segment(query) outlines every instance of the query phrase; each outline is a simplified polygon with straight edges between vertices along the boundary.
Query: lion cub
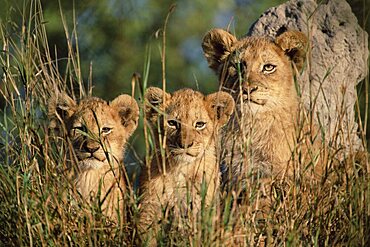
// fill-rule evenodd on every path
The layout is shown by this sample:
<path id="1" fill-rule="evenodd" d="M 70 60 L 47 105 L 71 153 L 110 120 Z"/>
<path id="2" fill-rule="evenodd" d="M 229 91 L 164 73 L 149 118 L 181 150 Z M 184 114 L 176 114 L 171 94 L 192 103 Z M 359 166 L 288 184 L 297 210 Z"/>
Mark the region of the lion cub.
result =
<path id="1" fill-rule="evenodd" d="M 247 178 L 254 174 L 261 178 L 271 178 L 280 179 L 293 173 L 295 169 L 292 164 L 292 155 L 297 149 L 298 145 L 307 151 L 298 151 L 307 162 L 317 163 L 310 158 L 317 157 L 317 153 L 312 153 L 309 158 L 307 154 L 316 139 L 320 139 L 316 132 L 310 127 L 300 112 L 300 106 L 294 77 L 304 64 L 306 51 L 308 44 L 308 39 L 303 33 L 296 31 L 289 31 L 282 34 L 274 40 L 263 37 L 246 37 L 239 40 L 231 34 L 221 29 L 213 29 L 206 34 L 203 40 L 202 47 L 209 66 L 215 71 L 219 78 L 219 82 L 222 89 L 231 93 L 237 103 L 237 112 L 232 118 L 223 139 L 223 145 L 225 146 L 224 161 L 231 170 L 233 182 L 245 185 Z M 322 169 L 319 164 L 310 169 L 311 176 L 321 175 Z"/>
<path id="2" fill-rule="evenodd" d="M 124 156 L 126 142 L 137 126 L 139 113 L 139 109 L 135 99 L 128 95 L 120 95 L 111 102 L 108 103 L 102 99 L 94 97 L 84 99 L 77 103 L 66 94 L 62 94 L 55 98 L 51 98 L 49 105 L 49 115 L 51 119 L 51 127 L 56 127 L 57 117 L 63 121 L 77 159 L 77 173 L 75 176 L 75 185 L 78 192 L 82 195 L 83 199 L 89 202 L 95 199 L 100 193 L 99 202 L 103 213 L 113 221 L 118 223 L 118 216 L 124 221 L 124 197 L 126 189 L 123 160 Z"/>
<path id="3" fill-rule="evenodd" d="M 234 109 L 234 100 L 228 93 L 218 92 L 205 96 L 199 92 L 188 89 L 182 89 L 171 94 L 164 92 L 161 88 L 149 87 L 145 95 L 146 105 L 146 117 L 151 124 L 153 134 L 156 140 L 156 155 L 149 165 L 147 170 L 142 172 L 140 180 L 141 204 L 141 213 L 139 221 L 139 232 L 144 233 L 150 230 L 155 234 L 158 230 L 157 223 L 168 210 L 177 212 L 181 211 L 179 214 L 196 215 L 201 206 L 203 192 L 205 206 L 210 205 L 217 194 L 219 182 L 219 170 L 216 152 L 216 138 L 221 127 L 227 123 Z M 161 155 L 161 147 L 164 152 L 164 156 Z"/>

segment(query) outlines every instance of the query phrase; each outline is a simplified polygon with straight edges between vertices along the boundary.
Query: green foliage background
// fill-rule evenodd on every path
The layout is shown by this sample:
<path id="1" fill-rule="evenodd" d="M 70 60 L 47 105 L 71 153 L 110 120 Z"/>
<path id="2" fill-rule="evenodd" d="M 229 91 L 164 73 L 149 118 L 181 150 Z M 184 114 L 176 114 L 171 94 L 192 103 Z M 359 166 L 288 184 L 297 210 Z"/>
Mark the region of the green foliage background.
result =
<path id="1" fill-rule="evenodd" d="M 201 50 L 201 43 L 203 35 L 210 29 L 214 27 L 228 28 L 238 36 L 244 36 L 253 22 L 268 8 L 286 2 L 282 0 L 264 0 L 260 1 L 250 0 L 210 0 L 206 1 L 198 0 L 191 1 L 183 0 L 94 0 L 74 1 L 42 0 L 48 36 L 49 46 L 55 59 L 60 59 L 60 70 L 63 75 L 63 64 L 68 52 L 66 37 L 61 17 L 61 13 L 66 18 L 68 29 L 67 34 L 72 35 L 75 22 L 77 28 L 79 51 L 81 61 L 82 75 L 86 86 L 92 77 L 93 95 L 109 100 L 122 93 L 131 93 L 131 79 L 134 72 L 138 72 L 143 75 L 146 58 L 150 56 L 148 80 L 148 86 L 158 86 L 162 85 L 161 56 L 162 28 L 170 7 L 175 4 L 175 10 L 170 17 L 166 34 L 166 70 L 167 90 L 172 91 L 184 87 L 198 89 L 205 93 L 217 90 L 217 78 L 208 67 Z M 15 33 L 21 29 L 21 19 L 24 14 L 24 6 L 29 1 L 17 0 L 0 0 L 0 21 Z M 354 0 L 349 2 L 361 25 L 365 27 L 369 34 L 369 7 L 364 0 Z M 365 108 L 366 88 L 363 82 L 359 87 L 359 98 L 363 119 Z M 0 108 L 4 109 L 4 101 L 0 98 Z"/>
<path id="2" fill-rule="evenodd" d="M 175 90 L 185 86 L 195 88 L 199 87 L 202 91 L 209 92 L 217 89 L 217 79 L 208 68 L 201 49 L 201 41 L 204 34 L 213 27 L 226 27 L 230 25 L 230 29 L 239 35 L 244 35 L 253 21 L 266 9 L 284 2 L 280 0 L 270 1 L 227 0 L 223 1 L 212 0 L 208 1 L 197 0 L 193 1 L 180 0 L 176 1 L 162 0 L 104 0 L 100 1 L 92 0 L 85 1 L 61 1 L 61 8 L 72 32 L 74 14 L 77 22 L 77 30 L 83 71 L 82 73 L 86 83 L 89 73 L 90 62 L 92 64 L 94 92 L 95 95 L 110 99 L 123 92 L 130 92 L 132 72 L 143 72 L 145 58 L 149 46 L 151 50 L 151 58 L 149 79 L 150 85 L 158 85 L 161 81 L 161 70 L 160 53 L 161 37 L 156 35 L 163 26 L 165 18 L 171 5 L 176 4 L 176 10 L 170 18 L 167 33 L 167 78 L 169 90 Z M 50 48 L 56 50 L 59 58 L 66 57 L 67 49 L 63 27 L 60 15 L 60 8 L 57 0 L 43 0 L 43 6 Z M 21 16 L 23 1 L 6 1 L 0 11 L 0 17 L 3 21 L 15 16 Z"/>

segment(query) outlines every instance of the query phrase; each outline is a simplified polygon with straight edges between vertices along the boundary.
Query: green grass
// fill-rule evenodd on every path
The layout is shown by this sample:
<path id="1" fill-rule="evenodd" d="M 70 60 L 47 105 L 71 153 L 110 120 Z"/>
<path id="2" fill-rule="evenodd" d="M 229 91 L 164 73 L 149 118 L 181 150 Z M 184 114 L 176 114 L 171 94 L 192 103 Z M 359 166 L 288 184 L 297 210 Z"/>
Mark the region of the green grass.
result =
<path id="1" fill-rule="evenodd" d="M 72 36 L 66 35 L 69 49 L 68 57 L 60 59 L 51 59 L 57 55 L 49 48 L 40 1 L 33 0 L 25 12 L 21 25 L 9 20 L 0 24 L 0 37 L 2 48 L 0 63 L 2 70 L 0 92 L 6 104 L 0 115 L 0 246 L 57 246 L 62 245 L 77 246 L 126 245 L 131 246 L 139 244 L 135 224 L 138 212 L 137 198 L 132 195 L 127 197 L 129 221 L 121 226 L 112 226 L 102 214 L 98 205 L 86 205 L 74 188 L 73 183 L 68 175 L 68 169 L 74 158 L 70 149 L 72 145 L 48 130 L 47 103 L 51 94 L 57 90 L 67 92 L 77 98 L 91 94 L 91 81 L 83 83 L 78 50 L 78 36 L 73 26 Z M 297 181 L 288 191 L 281 192 L 281 184 L 277 180 L 271 213 L 262 222 L 251 206 L 259 198 L 252 186 L 244 203 L 238 204 L 233 195 L 224 193 L 210 208 L 204 208 L 200 214 L 194 217 L 184 218 L 177 215 L 172 217 L 164 216 L 158 242 L 164 245 L 196 246 L 255 245 L 261 240 L 275 245 L 300 246 L 342 245 L 349 246 L 364 246 L 370 244 L 370 187 L 369 176 L 370 168 L 367 162 L 360 163 L 350 156 L 332 172 L 332 185 L 328 187 L 324 181 L 322 185 L 314 187 Z M 137 88 L 145 91 L 150 65 L 150 47 L 148 47 L 148 55 L 144 70 L 143 81 Z M 150 149 L 153 145 L 145 128 L 142 134 L 146 140 L 147 155 L 143 160 L 149 160 Z M 326 155 L 328 167 L 336 162 L 336 150 L 332 150 Z M 71 33 L 65 24 L 65 34 Z M 300 205 L 304 202 L 308 202 L 306 208 Z M 366 144 L 366 134 L 361 136 Z M 179 221 L 183 227 L 179 232 Z M 302 165 L 297 158 L 297 166 Z M 364 83 L 370 82 L 368 77 Z"/>

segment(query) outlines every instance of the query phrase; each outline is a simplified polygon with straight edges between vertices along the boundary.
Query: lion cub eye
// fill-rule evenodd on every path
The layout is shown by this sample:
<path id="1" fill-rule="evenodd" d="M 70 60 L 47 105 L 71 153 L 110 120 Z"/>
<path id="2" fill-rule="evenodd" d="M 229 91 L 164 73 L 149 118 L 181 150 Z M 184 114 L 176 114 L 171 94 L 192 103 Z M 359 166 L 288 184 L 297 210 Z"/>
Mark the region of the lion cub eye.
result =
<path id="1" fill-rule="evenodd" d="M 206 127 L 206 123 L 202 121 L 199 121 L 195 123 L 195 127 L 197 130 L 201 130 L 205 128 Z"/>
<path id="2" fill-rule="evenodd" d="M 176 129 L 178 129 L 178 122 L 176 120 L 172 119 L 167 121 L 167 125 L 171 128 Z"/>
<path id="3" fill-rule="evenodd" d="M 276 69 L 276 65 L 270 64 L 266 64 L 263 66 L 263 70 L 262 71 L 266 73 L 271 73 L 275 71 Z"/>
<path id="4" fill-rule="evenodd" d="M 82 125 L 80 126 L 75 126 L 72 128 L 72 132 L 71 134 L 75 136 L 77 134 L 82 134 L 87 133 L 87 129 L 86 126 Z"/>
<path id="5" fill-rule="evenodd" d="M 101 130 L 101 134 L 107 135 L 108 134 L 112 131 L 112 128 L 108 127 L 103 127 Z"/>

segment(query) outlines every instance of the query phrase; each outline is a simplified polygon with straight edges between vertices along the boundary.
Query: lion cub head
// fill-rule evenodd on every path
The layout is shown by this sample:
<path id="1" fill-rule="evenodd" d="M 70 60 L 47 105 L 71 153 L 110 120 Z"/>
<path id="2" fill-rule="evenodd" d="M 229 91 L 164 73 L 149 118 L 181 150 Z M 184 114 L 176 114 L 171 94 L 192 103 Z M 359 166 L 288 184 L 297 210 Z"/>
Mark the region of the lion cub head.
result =
<path id="1" fill-rule="evenodd" d="M 299 71 L 302 67 L 304 62 L 307 45 L 307 38 L 303 33 L 295 31 L 289 31 L 282 34 L 273 40 L 263 37 L 247 37 L 239 40 L 231 34 L 221 29 L 213 29 L 206 34 L 203 40 L 202 46 L 204 53 L 209 65 L 216 73 L 219 77 L 219 81 L 222 88 L 232 93 L 234 97 L 248 104 L 248 108 L 253 112 L 275 111 L 279 108 L 288 108 L 297 103 L 297 95 L 293 75 L 292 63 Z"/>
<path id="2" fill-rule="evenodd" d="M 218 92 L 205 96 L 199 92 L 188 89 L 179 90 L 171 94 L 164 92 L 161 88 L 149 87 L 145 95 L 145 99 L 148 104 L 146 108 L 146 115 L 152 124 L 158 128 L 165 130 L 167 136 L 166 141 L 167 154 L 175 161 L 180 162 L 192 162 L 198 159 L 204 155 L 208 148 L 214 144 L 214 137 L 220 127 L 226 124 L 234 108 L 234 100 L 228 93 L 222 92 Z"/>
<path id="3" fill-rule="evenodd" d="M 97 169 L 107 164 L 116 165 L 123 161 L 124 149 L 127 140 L 136 128 L 139 114 L 139 109 L 135 99 L 128 95 L 120 95 L 111 102 L 107 102 L 99 98 L 94 97 L 83 99 L 78 103 L 65 94 L 62 94 L 57 97 L 50 100 L 49 105 L 49 114 L 52 120 L 51 127 L 57 127 L 56 123 L 58 118 L 64 122 L 64 125 L 71 141 L 78 161 L 79 168 L 83 170 L 92 168 Z"/>

